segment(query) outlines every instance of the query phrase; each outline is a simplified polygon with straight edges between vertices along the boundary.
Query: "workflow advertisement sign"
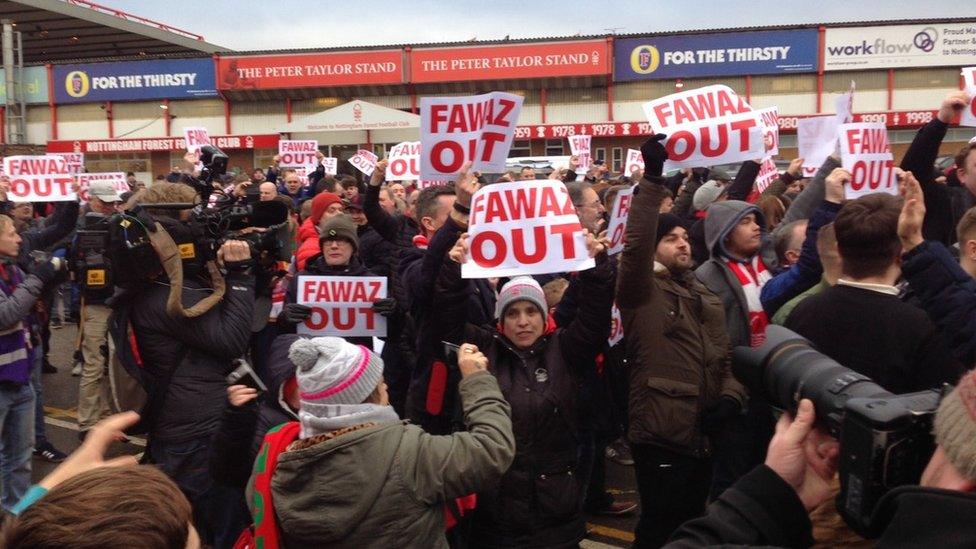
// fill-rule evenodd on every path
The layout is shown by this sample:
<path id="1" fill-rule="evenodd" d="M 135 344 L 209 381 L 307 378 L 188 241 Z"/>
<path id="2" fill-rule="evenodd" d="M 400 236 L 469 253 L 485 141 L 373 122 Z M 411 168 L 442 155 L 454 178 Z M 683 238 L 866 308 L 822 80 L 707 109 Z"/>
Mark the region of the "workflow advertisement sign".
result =
<path id="1" fill-rule="evenodd" d="M 976 22 L 861 27 L 827 28 L 825 34 L 824 69 L 828 71 L 900 68 L 904 67 L 961 66 L 971 65 L 976 55 Z"/>
<path id="2" fill-rule="evenodd" d="M 614 79 L 620 81 L 717 76 L 773 74 L 815 72 L 817 67 L 818 43 L 817 29 L 724 33 L 696 35 L 676 35 L 615 40 L 614 49 Z"/>
<path id="3" fill-rule="evenodd" d="M 110 101 L 130 101 L 171 98 L 216 97 L 214 65 L 210 58 L 161 60 L 71 65 L 54 65 L 53 70 L 54 99 L 59 104 Z"/>

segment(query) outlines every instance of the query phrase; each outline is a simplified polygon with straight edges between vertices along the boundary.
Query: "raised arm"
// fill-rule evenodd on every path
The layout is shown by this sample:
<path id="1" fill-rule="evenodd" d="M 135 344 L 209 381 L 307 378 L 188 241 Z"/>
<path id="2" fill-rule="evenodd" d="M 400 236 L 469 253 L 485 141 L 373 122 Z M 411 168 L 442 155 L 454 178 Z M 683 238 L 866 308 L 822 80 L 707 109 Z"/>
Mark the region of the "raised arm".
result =
<path id="1" fill-rule="evenodd" d="M 660 177 L 667 154 L 660 140 L 665 137 L 659 134 L 648 140 L 642 147 L 645 163 L 645 175 L 634 192 L 625 232 L 625 246 L 620 258 L 617 286 L 617 294 L 626 297 L 618 306 L 637 308 L 648 300 L 655 287 L 653 283 L 653 264 L 656 248 L 655 244 L 660 205 L 669 192 L 663 185 L 663 181 Z"/>
<path id="2" fill-rule="evenodd" d="M 510 407 L 502 395 L 496 380 L 487 370 L 487 358 L 472 345 L 464 344 L 460 348 L 458 365 L 463 377 L 458 387 L 467 430 L 444 436 L 429 435 L 416 428 L 407 431 L 406 437 L 417 436 L 417 445 L 400 445 L 414 450 L 410 455 L 401 457 L 408 483 L 415 488 L 419 500 L 427 504 L 433 504 L 488 489 L 496 484 L 513 462 L 515 451 L 515 441 L 512 428 Z"/>
<path id="3" fill-rule="evenodd" d="M 729 200 L 740 200 L 745 201 L 751 193 L 761 167 L 759 163 L 752 161 L 744 161 L 733 181 L 728 188 L 727 195 Z"/>
<path id="4" fill-rule="evenodd" d="M 379 204 L 379 194 L 385 178 L 385 172 L 388 162 L 385 158 L 378 162 L 370 178 L 364 201 L 364 212 L 371 227 L 387 241 L 397 243 L 399 239 L 399 225 L 395 217 L 386 212 Z"/>
<path id="5" fill-rule="evenodd" d="M 808 219 L 824 200 L 825 194 L 825 183 L 827 176 L 840 166 L 840 160 L 833 156 L 829 156 L 809 183 L 793 202 L 781 221 L 781 226 L 799 220 Z"/>

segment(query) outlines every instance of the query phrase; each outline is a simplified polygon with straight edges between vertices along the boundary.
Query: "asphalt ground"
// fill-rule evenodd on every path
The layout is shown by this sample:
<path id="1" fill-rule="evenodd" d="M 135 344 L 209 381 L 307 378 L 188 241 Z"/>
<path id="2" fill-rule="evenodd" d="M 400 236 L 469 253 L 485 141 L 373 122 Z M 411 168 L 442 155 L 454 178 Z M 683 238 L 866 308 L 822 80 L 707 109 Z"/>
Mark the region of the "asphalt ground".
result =
<path id="1" fill-rule="evenodd" d="M 43 375 L 43 396 L 45 408 L 45 427 L 48 440 L 59 450 L 68 453 L 79 446 L 77 419 L 78 388 L 79 378 L 70 376 L 74 351 L 77 345 L 77 327 L 73 324 L 68 324 L 61 328 L 52 330 L 49 361 L 59 369 L 57 373 Z M 633 539 L 633 530 L 637 521 L 639 510 L 625 516 L 609 516 L 587 515 L 588 536 L 582 547 L 592 548 L 609 547 L 629 547 Z M 618 501 L 638 501 L 633 469 L 607 460 L 606 487 Z M 113 455 L 130 454 L 140 454 L 143 450 L 144 441 L 134 437 L 127 444 L 116 443 L 109 452 Z M 33 476 L 35 481 L 40 480 L 57 465 L 35 458 L 33 462 Z"/>

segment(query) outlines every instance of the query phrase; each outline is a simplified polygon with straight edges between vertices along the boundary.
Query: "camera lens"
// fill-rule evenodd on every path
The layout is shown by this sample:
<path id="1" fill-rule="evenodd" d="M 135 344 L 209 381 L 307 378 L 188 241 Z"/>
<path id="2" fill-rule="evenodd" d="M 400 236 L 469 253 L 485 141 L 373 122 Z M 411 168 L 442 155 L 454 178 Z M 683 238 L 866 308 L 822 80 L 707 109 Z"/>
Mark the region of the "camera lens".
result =
<path id="1" fill-rule="evenodd" d="M 865 376 L 853 371 L 814 349 L 808 340 L 781 326 L 771 325 L 767 330 L 767 341 L 759 348 L 737 347 L 733 353 L 733 373 L 754 395 L 758 395 L 776 407 L 787 410 L 795 410 L 800 400 L 806 398 L 813 401 L 819 422 L 835 435 L 839 433 L 845 405 L 850 398 L 873 398 L 894 396 Z"/>

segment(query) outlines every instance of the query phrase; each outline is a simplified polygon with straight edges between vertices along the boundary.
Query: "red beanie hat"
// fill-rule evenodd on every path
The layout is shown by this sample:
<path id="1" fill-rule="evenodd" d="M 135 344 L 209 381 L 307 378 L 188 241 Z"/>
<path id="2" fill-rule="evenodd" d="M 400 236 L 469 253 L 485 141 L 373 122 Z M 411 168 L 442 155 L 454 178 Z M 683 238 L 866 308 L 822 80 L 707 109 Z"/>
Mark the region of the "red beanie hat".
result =
<path id="1" fill-rule="evenodd" d="M 335 203 L 341 203 L 341 200 L 339 196 L 333 193 L 327 192 L 321 192 L 312 199 L 312 210 L 311 217 L 312 223 L 317 225 L 320 220 L 329 206 Z"/>

